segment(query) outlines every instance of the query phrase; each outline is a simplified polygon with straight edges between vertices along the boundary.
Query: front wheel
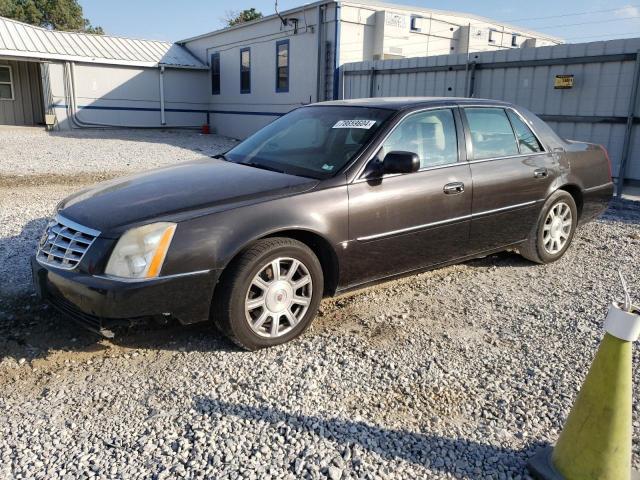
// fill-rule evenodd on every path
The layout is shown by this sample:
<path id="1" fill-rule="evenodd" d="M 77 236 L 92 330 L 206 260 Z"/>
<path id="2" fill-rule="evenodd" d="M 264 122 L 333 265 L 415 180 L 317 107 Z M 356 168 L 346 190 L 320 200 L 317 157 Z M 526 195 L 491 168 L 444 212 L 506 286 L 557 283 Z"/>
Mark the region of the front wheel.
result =
<path id="1" fill-rule="evenodd" d="M 554 262 L 562 257 L 570 245 L 576 230 L 578 217 L 576 205 L 573 198 L 568 192 L 560 190 L 553 193 L 545 203 L 539 217 L 528 238 L 519 248 L 520 254 L 531 261 L 544 264 Z"/>
<path id="2" fill-rule="evenodd" d="M 323 293 L 323 272 L 317 257 L 304 243 L 288 238 L 268 238 L 257 242 L 246 250 L 230 265 L 214 302 L 214 316 L 219 328 L 235 343 L 249 351 L 286 343 L 306 330 L 315 316 Z"/>

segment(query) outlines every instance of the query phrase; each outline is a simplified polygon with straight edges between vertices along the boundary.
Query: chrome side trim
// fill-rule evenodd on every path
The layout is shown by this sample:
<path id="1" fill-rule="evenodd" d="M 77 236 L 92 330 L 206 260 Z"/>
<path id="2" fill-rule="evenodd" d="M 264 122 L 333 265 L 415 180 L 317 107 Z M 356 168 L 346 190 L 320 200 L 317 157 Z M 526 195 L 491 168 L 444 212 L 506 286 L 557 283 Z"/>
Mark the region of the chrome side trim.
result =
<path id="1" fill-rule="evenodd" d="M 121 283 L 143 283 L 183 277 L 190 276 L 212 272 L 210 268 L 205 270 L 202 270 L 182 273 L 169 275 L 161 276 L 150 278 L 129 278 L 117 277 L 105 274 L 99 275 L 95 275 L 92 277 Z"/>
<path id="2" fill-rule="evenodd" d="M 533 201 L 524 202 L 522 203 L 513 205 L 485 211 L 473 214 L 472 217 L 474 218 L 501 212 L 514 209 L 520 208 L 533 205 L 540 202 L 545 200 L 535 200 Z"/>
<path id="3" fill-rule="evenodd" d="M 366 241 L 406 233 L 431 227 L 438 226 L 459 221 L 466 220 L 472 218 L 472 214 L 453 218 L 425 224 L 387 232 L 357 238 L 358 241 Z"/>
<path id="4" fill-rule="evenodd" d="M 508 156 L 498 157 L 493 157 L 484 159 L 472 160 L 468 161 L 467 164 L 472 164 L 481 163 L 500 160 L 527 157 L 533 157 L 538 156 L 549 155 L 549 152 L 543 151 L 545 152 L 539 152 L 527 154 L 520 154 Z"/>
<path id="5" fill-rule="evenodd" d="M 603 184 L 592 187 L 587 188 L 583 189 L 583 192 L 590 192 L 605 188 L 611 186 L 613 186 L 613 182 L 608 182 Z"/>
<path id="6" fill-rule="evenodd" d="M 531 201 L 481 212 L 452 218 L 453 219 L 448 219 L 410 227 L 362 237 L 355 238 L 358 241 L 368 241 L 401 234 L 407 233 L 432 227 L 440 226 L 448 224 L 471 219 L 497 213 L 533 205 L 544 200 L 534 200 L 536 201 Z"/>

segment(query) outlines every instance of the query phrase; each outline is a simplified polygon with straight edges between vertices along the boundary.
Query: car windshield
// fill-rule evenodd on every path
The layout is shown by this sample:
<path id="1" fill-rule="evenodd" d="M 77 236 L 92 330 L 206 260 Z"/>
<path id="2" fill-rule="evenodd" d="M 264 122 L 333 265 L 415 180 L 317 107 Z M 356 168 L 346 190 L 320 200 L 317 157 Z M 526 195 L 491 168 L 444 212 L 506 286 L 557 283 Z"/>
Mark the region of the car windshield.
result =
<path id="1" fill-rule="evenodd" d="M 379 108 L 332 106 L 313 106 L 298 109 L 280 118 L 262 129 L 226 153 L 224 157 L 229 161 L 289 174 L 320 179 L 331 177 L 343 168 L 367 143 L 384 122 L 390 117 L 393 111 Z"/>

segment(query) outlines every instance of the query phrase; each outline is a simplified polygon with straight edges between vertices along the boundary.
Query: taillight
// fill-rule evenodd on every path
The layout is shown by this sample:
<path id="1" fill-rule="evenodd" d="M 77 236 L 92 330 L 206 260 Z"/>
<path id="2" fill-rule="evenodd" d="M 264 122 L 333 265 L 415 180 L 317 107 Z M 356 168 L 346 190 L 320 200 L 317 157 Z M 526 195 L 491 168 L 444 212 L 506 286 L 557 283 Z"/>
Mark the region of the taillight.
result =
<path id="1" fill-rule="evenodd" d="M 611 181 L 612 178 L 612 165 L 610 157 L 607 150 L 603 145 L 599 145 L 603 152 L 607 161 L 609 170 L 609 175 Z"/>

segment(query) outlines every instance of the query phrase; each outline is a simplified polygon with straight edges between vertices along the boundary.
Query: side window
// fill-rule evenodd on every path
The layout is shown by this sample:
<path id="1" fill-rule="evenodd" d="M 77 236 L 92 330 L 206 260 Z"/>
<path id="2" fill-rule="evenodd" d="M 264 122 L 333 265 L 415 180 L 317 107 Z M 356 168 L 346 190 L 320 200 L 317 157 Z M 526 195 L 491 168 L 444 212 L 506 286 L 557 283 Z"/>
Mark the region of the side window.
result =
<path id="1" fill-rule="evenodd" d="M 515 155 L 519 154 L 519 151 L 511 124 L 504 109 L 498 108 L 466 108 L 464 109 L 469 125 L 473 149 L 473 157 L 475 160 Z"/>
<path id="2" fill-rule="evenodd" d="M 289 92 L 289 40 L 284 40 L 276 42 L 276 92 Z"/>
<path id="3" fill-rule="evenodd" d="M 423 168 L 454 163 L 458 162 L 457 137 L 454 116 L 451 109 L 443 109 L 441 110 L 431 110 L 410 115 L 402 121 L 385 141 L 378 155 L 378 160 L 383 160 L 385 155 L 392 151 L 405 151 L 416 153 L 419 157 Z"/>
<path id="4" fill-rule="evenodd" d="M 0 99 L 5 100 L 13 100 L 13 87 L 12 80 L 11 67 L 6 65 L 0 65 Z"/>
<path id="5" fill-rule="evenodd" d="M 220 53 L 215 53 L 211 55 L 211 63 L 210 67 L 211 71 L 211 79 L 212 95 L 219 95 L 220 93 L 221 76 L 220 67 Z"/>
<path id="6" fill-rule="evenodd" d="M 536 153 L 544 150 L 538 140 L 531 130 L 518 115 L 513 112 L 508 110 L 507 113 L 516 134 L 521 153 Z"/>
<path id="7" fill-rule="evenodd" d="M 244 48 L 240 50 L 241 69 L 240 67 L 240 93 L 245 94 L 251 92 L 251 57 L 249 48 Z"/>

